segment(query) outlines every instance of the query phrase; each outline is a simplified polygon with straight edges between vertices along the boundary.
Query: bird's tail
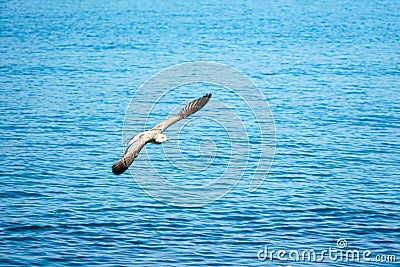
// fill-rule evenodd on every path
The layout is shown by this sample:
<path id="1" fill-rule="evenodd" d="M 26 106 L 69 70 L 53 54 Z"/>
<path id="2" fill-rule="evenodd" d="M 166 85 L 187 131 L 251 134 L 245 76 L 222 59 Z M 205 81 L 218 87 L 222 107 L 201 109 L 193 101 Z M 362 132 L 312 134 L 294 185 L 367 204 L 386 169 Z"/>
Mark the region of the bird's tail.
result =
<path id="1" fill-rule="evenodd" d="M 127 170 L 129 166 L 126 163 L 124 159 L 124 158 L 119 159 L 121 160 L 116 161 L 112 167 L 112 171 L 115 175 L 119 175 L 126 171 Z"/>

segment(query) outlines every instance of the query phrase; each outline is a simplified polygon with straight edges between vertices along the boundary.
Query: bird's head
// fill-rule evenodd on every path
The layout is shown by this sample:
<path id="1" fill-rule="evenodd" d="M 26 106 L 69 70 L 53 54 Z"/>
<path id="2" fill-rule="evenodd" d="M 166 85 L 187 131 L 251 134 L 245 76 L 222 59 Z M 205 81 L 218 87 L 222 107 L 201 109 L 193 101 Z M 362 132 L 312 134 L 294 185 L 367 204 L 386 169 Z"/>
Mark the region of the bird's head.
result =
<path id="1" fill-rule="evenodd" d="M 155 139 L 155 142 L 160 144 L 164 142 L 168 141 L 168 139 L 166 135 L 164 134 L 158 134 Z"/>

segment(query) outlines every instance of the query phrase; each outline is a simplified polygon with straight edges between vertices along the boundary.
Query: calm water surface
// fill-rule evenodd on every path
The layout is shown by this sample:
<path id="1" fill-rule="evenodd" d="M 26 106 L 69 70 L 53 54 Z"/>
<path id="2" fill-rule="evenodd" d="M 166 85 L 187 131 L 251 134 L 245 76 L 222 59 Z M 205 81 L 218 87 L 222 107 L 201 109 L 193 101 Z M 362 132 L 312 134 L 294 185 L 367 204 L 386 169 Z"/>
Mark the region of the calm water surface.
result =
<path id="1" fill-rule="evenodd" d="M 6 266 L 21 265 L 32 266 L 94 266 L 276 266 L 289 264 L 281 261 L 258 261 L 256 253 L 267 245 L 270 250 L 320 250 L 337 247 L 337 239 L 346 239 L 349 249 L 372 250 L 372 259 L 377 255 L 395 255 L 400 262 L 400 81 L 400 1 L 252 1 L 184 2 L 114 1 L 107 3 L 96 1 L 4 1 L 0 1 L 0 137 L 0 178 L 0 264 Z M 248 180 L 244 179 L 224 198 L 202 208 L 190 209 L 171 207 L 147 195 L 128 173 L 117 177 L 111 173 L 111 165 L 122 154 L 121 133 L 125 111 L 136 90 L 152 75 L 169 66 L 189 61 L 211 61 L 225 64 L 241 71 L 257 84 L 269 102 L 276 124 L 276 157 L 269 176 L 260 189 L 253 193 L 247 191 Z M 190 153 L 192 144 L 183 142 L 181 146 L 187 158 L 199 156 Z M 327 260 L 328 266 L 349 266 L 347 262 Z M 308 262 L 291 262 L 291 266 L 321 266 Z M 215 88 L 214 97 L 220 101 L 228 101 Z M 380 266 L 392 266 L 394 263 L 374 263 Z M 168 103 L 172 108 L 181 103 L 172 101 Z M 172 167 L 166 164 L 164 171 L 170 173 Z M 215 134 L 214 127 L 208 127 L 209 134 Z M 215 173 L 224 171 L 216 166 Z"/>

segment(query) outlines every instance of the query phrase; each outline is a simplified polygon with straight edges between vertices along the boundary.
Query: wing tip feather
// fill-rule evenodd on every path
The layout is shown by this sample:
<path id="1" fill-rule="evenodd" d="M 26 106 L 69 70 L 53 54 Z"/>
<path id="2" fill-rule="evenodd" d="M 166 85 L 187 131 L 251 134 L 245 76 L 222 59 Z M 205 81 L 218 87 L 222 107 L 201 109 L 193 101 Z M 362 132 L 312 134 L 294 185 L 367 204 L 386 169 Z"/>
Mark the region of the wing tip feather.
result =
<path id="1" fill-rule="evenodd" d="M 114 165 L 112 167 L 112 171 L 115 175 L 119 175 L 125 172 L 128 168 L 125 163 L 123 159 L 121 159 L 114 163 Z"/>

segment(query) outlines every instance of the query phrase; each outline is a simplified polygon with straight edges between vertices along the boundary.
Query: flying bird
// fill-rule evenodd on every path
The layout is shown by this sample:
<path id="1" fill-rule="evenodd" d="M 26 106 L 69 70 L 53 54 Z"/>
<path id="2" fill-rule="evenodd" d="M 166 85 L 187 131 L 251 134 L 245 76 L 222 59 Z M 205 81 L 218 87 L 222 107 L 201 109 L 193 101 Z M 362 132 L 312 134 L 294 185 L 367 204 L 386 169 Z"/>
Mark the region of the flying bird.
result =
<path id="1" fill-rule="evenodd" d="M 205 106 L 209 101 L 212 95 L 210 92 L 202 97 L 195 100 L 188 104 L 176 115 L 172 117 L 165 119 L 150 130 L 138 134 L 131 139 L 127 144 L 128 146 L 123 156 L 117 161 L 116 161 L 112 167 L 112 171 L 115 175 L 119 175 L 126 171 L 133 162 L 138 155 L 142 148 L 148 143 L 160 144 L 168 140 L 167 136 L 163 133 L 168 127 L 177 122 L 195 113 Z"/>

